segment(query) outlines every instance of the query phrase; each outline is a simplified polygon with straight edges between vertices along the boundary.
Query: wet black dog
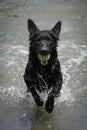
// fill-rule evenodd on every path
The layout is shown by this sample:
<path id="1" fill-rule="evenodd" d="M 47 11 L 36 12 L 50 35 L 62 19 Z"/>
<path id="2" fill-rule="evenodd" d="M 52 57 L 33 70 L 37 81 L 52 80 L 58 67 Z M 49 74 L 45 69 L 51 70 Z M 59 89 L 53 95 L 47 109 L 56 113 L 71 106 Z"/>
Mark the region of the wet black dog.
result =
<path id="1" fill-rule="evenodd" d="M 28 63 L 26 67 L 24 76 L 24 80 L 27 86 L 27 90 L 31 92 L 32 96 L 33 96 L 35 101 L 38 106 L 42 106 L 43 104 L 43 102 L 40 97 L 37 90 L 38 90 L 41 92 L 47 89 L 48 91 L 49 89 L 48 97 L 45 107 L 47 112 L 51 113 L 54 107 L 54 101 L 55 97 L 59 95 L 62 85 L 62 76 L 61 72 L 60 63 L 58 59 L 57 48 L 57 41 L 59 40 L 59 36 L 61 28 L 61 21 L 60 21 L 54 26 L 52 30 L 48 30 L 40 31 L 35 24 L 30 18 L 28 21 L 28 29 L 30 34 L 30 38 L 29 57 Z"/>

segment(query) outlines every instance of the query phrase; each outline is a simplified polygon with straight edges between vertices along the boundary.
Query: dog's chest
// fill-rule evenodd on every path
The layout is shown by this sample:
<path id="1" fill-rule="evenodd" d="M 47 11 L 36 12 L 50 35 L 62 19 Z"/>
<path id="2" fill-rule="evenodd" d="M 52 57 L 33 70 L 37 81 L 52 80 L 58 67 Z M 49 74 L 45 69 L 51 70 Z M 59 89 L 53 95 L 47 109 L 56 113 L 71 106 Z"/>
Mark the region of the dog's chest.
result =
<path id="1" fill-rule="evenodd" d="M 49 85 L 51 81 L 52 77 L 51 72 L 50 72 L 48 68 L 48 70 L 44 69 L 39 72 L 37 72 L 38 78 L 38 82 L 39 88 L 41 91 L 45 90 L 49 90 L 50 89 L 50 85 Z"/>

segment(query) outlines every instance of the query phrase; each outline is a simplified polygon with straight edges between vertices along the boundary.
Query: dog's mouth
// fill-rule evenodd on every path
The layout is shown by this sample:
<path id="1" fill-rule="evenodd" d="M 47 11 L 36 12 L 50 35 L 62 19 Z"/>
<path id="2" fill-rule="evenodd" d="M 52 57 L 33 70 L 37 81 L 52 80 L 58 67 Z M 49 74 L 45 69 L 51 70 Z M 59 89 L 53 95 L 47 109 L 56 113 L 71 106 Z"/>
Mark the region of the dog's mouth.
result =
<path id="1" fill-rule="evenodd" d="M 38 58 L 41 64 L 43 65 L 47 65 L 50 58 L 50 53 L 46 54 L 42 55 L 44 54 L 38 53 Z"/>

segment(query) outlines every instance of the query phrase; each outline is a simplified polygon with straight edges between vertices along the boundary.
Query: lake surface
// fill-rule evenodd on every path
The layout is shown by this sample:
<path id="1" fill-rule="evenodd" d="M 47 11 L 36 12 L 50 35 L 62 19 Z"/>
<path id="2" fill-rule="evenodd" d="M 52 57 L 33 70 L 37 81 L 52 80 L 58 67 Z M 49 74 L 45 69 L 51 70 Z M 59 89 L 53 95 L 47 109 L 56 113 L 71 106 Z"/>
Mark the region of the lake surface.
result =
<path id="1" fill-rule="evenodd" d="M 87 0 L 0 0 L 0 130 L 87 130 Z M 32 96 L 26 97 L 26 86 L 23 80 L 23 76 L 28 57 L 28 48 L 29 44 L 28 37 L 29 36 L 27 28 L 27 19 L 29 18 L 33 19 L 37 25 L 41 29 L 51 29 L 60 19 L 62 22 L 62 29 L 58 48 L 59 58 L 60 59 L 63 76 L 63 87 L 61 91 L 61 96 L 57 99 L 56 99 L 54 111 L 50 115 L 45 111 L 44 107 L 38 108 L 34 102 Z M 42 95 L 45 100 L 46 97 Z"/>

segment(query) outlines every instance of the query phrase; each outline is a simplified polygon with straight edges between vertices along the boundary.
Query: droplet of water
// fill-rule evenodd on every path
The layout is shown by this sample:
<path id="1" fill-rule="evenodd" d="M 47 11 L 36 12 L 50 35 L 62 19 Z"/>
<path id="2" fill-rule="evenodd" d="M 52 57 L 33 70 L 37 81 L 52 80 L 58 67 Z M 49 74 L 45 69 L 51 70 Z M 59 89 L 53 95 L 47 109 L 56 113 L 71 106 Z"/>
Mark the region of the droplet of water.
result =
<path id="1" fill-rule="evenodd" d="M 25 112 L 20 116 L 20 120 L 23 124 L 24 123 L 28 121 L 28 114 L 29 113 Z"/>

